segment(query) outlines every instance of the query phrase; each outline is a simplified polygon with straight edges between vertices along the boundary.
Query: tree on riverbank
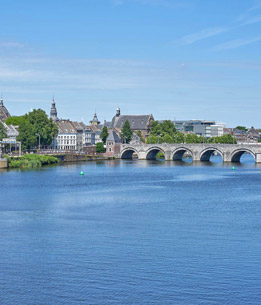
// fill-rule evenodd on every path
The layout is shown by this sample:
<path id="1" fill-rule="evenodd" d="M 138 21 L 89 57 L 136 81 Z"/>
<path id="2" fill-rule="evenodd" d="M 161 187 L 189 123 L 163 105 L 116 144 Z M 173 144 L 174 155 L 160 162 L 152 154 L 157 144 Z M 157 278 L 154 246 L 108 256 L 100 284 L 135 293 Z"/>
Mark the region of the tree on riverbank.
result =
<path id="1" fill-rule="evenodd" d="M 104 146 L 103 142 L 100 142 L 96 144 L 96 152 L 99 153 L 105 153 L 106 150 Z"/>
<path id="2" fill-rule="evenodd" d="M 227 134 L 222 136 L 217 137 L 213 137 L 208 140 L 208 143 L 230 144 L 237 144 L 237 142 L 236 138 L 234 138 L 231 134 Z"/>
<path id="3" fill-rule="evenodd" d="M 50 119 L 48 117 L 44 110 L 40 109 L 34 109 L 34 110 L 22 116 L 18 117 L 12 117 L 8 118 L 6 124 L 19 125 L 19 134 L 17 138 L 18 141 L 21 141 L 22 145 L 22 149 L 31 149 L 37 146 L 38 142 L 38 135 L 40 135 L 40 144 L 44 146 L 52 145 L 51 144 L 54 138 L 54 136 L 58 134 L 58 128 L 56 124 Z"/>
<path id="4" fill-rule="evenodd" d="M 120 136 L 121 138 L 123 143 L 129 143 L 131 141 L 133 134 L 132 130 L 131 130 L 129 121 L 127 120 L 126 120 L 123 126 Z"/>
<path id="5" fill-rule="evenodd" d="M 109 135 L 107 126 L 104 126 L 102 129 L 100 137 L 102 140 L 105 145 L 106 143 L 106 142 L 108 135 Z"/>

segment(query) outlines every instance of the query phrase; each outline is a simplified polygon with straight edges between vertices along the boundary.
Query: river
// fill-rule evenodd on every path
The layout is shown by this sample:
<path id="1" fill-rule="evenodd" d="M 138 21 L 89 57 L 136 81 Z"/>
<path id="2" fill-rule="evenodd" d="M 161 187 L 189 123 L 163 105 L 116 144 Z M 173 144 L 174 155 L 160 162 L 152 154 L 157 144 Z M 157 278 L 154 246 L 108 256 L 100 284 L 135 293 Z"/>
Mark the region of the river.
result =
<path id="1" fill-rule="evenodd" d="M 261 304 L 261 167 L 254 164 L 248 155 L 244 157 L 244 162 L 232 170 L 232 164 L 222 164 L 217 156 L 211 163 L 172 162 L 156 161 L 119 161 L 89 162 L 22 171 L 12 170 L 0 172 L 0 304 L 16 305 L 27 304 L 122 304 Z M 80 176 L 80 171 L 84 171 L 84 176 Z"/>

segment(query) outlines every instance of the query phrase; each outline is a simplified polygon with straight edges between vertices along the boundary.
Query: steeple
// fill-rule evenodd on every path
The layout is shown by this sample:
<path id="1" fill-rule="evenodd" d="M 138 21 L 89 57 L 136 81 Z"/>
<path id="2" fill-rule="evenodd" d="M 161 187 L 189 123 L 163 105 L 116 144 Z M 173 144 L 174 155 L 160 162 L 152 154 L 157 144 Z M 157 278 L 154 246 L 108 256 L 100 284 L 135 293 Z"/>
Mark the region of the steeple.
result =
<path id="1" fill-rule="evenodd" d="M 93 118 L 90 122 L 90 125 L 94 126 L 95 125 L 96 126 L 100 124 L 100 120 L 99 122 L 96 112 L 95 113 Z"/>
<path id="2" fill-rule="evenodd" d="M 1 95 L 0 103 L 0 107 L 1 107 L 5 106 L 3 104 L 3 99 Z"/>
<path id="3" fill-rule="evenodd" d="M 116 112 L 116 116 L 119 117 L 120 115 L 120 109 L 121 108 L 117 107 Z"/>
<path id="4" fill-rule="evenodd" d="M 57 121 L 58 120 L 57 116 L 57 112 L 56 105 L 54 99 L 54 97 L 53 97 L 51 109 L 50 114 L 50 119 L 51 117 L 53 121 Z"/>

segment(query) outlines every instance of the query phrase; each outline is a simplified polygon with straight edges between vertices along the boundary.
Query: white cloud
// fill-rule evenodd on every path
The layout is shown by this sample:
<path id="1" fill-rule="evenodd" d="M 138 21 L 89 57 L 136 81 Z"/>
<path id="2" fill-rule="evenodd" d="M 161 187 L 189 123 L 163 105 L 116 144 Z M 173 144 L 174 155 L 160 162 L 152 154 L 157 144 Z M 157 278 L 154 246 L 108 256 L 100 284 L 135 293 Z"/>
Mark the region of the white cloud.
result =
<path id="1" fill-rule="evenodd" d="M 185 36 L 178 41 L 180 43 L 183 45 L 189 45 L 194 43 L 200 40 L 207 39 L 205 38 L 210 38 L 214 36 L 220 35 L 220 34 L 225 32 L 229 30 L 228 29 L 224 27 L 213 27 L 215 28 L 210 28 L 188 35 Z"/>
<path id="2" fill-rule="evenodd" d="M 261 15 L 257 15 L 259 16 L 248 17 L 250 18 L 245 18 L 245 19 L 242 24 L 243 25 L 247 25 L 256 23 L 260 23 L 261 21 Z"/>
<path id="3" fill-rule="evenodd" d="M 238 39 L 230 41 L 220 44 L 215 47 L 214 48 L 215 51 L 221 51 L 226 50 L 233 49 L 244 46 L 257 42 L 261 41 L 261 37 L 254 37 L 256 38 L 246 39 Z"/>
<path id="4" fill-rule="evenodd" d="M 23 44 L 16 42 L 0 42 L 0 48 L 23 48 L 24 46 Z"/>

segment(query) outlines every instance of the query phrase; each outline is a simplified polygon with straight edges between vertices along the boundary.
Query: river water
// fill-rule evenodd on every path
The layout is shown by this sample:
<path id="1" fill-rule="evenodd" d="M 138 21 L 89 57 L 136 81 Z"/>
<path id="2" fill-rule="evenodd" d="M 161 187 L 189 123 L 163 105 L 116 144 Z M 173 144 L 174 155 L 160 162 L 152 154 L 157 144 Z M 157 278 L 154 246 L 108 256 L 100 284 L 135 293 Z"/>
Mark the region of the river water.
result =
<path id="1" fill-rule="evenodd" d="M 232 164 L 220 164 L 218 157 L 211 163 L 204 163 L 148 161 L 121 161 L 91 162 L 44 168 L 38 170 L 22 171 L 13 170 L 0 172 L 0 304 L 14 305 L 19 304 L 166 304 L 261 304 L 261 167 L 256 165 L 246 156 L 243 163 L 232 170 Z M 86 173 L 80 177 L 81 169 Z"/>

